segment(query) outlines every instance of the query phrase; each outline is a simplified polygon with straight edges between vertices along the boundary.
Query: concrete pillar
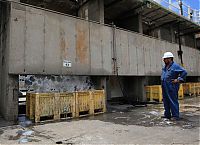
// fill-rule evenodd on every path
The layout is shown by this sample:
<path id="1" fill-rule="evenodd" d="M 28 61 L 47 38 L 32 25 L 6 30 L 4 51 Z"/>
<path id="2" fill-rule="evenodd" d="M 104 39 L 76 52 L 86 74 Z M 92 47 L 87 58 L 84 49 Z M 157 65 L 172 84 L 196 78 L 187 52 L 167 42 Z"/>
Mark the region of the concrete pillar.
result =
<path id="1" fill-rule="evenodd" d="M 197 40 L 195 36 L 196 35 L 193 35 L 194 43 L 194 48 L 197 48 Z"/>
<path id="2" fill-rule="evenodd" d="M 181 36 L 181 43 L 182 45 L 186 45 L 185 36 Z"/>
<path id="3" fill-rule="evenodd" d="M 159 27 L 156 32 L 157 32 L 157 35 L 160 40 L 161 38 L 161 29 Z"/>
<path id="4" fill-rule="evenodd" d="M 143 28 L 142 19 L 142 15 L 140 14 L 138 14 L 138 29 L 139 33 L 143 33 Z"/>
<path id="5" fill-rule="evenodd" d="M 123 95 L 124 95 L 122 91 L 123 87 L 123 81 L 122 77 L 112 76 L 108 79 L 110 80 L 107 80 L 107 95 L 108 95 L 107 99 L 110 100 L 116 98 L 123 97 Z"/>
<path id="6" fill-rule="evenodd" d="M 1 81 L 2 83 L 2 49 L 3 45 L 2 47 L 3 36 L 3 32 L 0 36 L 0 114 L 2 114 L 1 110 L 3 109 L 1 103 L 2 105 L 1 101 L 2 103 L 1 98 L 2 100 L 1 96 L 2 92 L 2 88 L 1 83 L 2 85 Z M 1 2 L 0 3 L 0 32 L 2 32 L 3 26 L 3 6 Z"/>
<path id="7" fill-rule="evenodd" d="M 126 91 L 128 95 L 128 99 L 130 103 L 133 102 L 142 102 L 148 100 L 146 99 L 145 86 L 148 85 L 148 77 L 126 77 L 124 83 Z"/>
<path id="8" fill-rule="evenodd" d="M 174 34 L 174 29 L 173 25 L 170 26 L 171 34 L 172 42 L 176 42 L 175 33 Z"/>
<path id="9" fill-rule="evenodd" d="M 1 25 L 1 29 L 2 34 L 0 36 L 1 39 L 0 40 L 1 41 L 0 46 L 1 50 L 0 61 L 0 76 L 1 74 L 0 81 L 0 113 L 5 119 L 10 121 L 14 121 L 17 119 L 18 111 L 18 76 L 10 75 L 9 74 L 8 69 L 9 71 L 8 60 L 9 56 L 10 40 L 10 21 L 8 21 L 10 10 L 10 4 L 8 3 L 1 3 L 1 7 L 0 11 L 1 19 L 0 21 Z M 4 30 L 3 32 L 2 30 L 3 28 Z M 6 23 L 6 28 L 5 26 Z"/>
<path id="10" fill-rule="evenodd" d="M 115 23 L 117 27 L 119 27 L 129 30 L 141 33 L 143 33 L 142 17 L 141 14 L 137 14 L 132 16 L 127 18 L 126 16 L 123 20 L 123 16 L 121 19 L 114 22 Z"/>
<path id="11" fill-rule="evenodd" d="M 90 20 L 102 23 L 104 23 L 104 1 L 102 0 L 82 0 L 80 3 L 81 6 L 78 12 L 78 16 L 82 18 L 85 18 L 86 20 Z"/>
<path id="12" fill-rule="evenodd" d="M 198 78 L 198 82 L 200 82 L 200 75 Z"/>
<path id="13" fill-rule="evenodd" d="M 138 81 L 134 82 L 135 89 L 134 89 L 136 101 L 146 101 L 147 99 L 146 98 L 145 87 L 147 84 L 147 78 L 145 77 L 137 77 L 136 80 Z"/>
<path id="14" fill-rule="evenodd" d="M 11 121 L 15 121 L 17 120 L 18 112 L 18 76 L 16 75 L 7 75 L 7 77 L 2 80 L 2 91 L 1 98 L 3 101 L 1 103 L 3 110 L 1 110 L 1 114 L 3 114 L 3 117 L 7 120 Z"/>

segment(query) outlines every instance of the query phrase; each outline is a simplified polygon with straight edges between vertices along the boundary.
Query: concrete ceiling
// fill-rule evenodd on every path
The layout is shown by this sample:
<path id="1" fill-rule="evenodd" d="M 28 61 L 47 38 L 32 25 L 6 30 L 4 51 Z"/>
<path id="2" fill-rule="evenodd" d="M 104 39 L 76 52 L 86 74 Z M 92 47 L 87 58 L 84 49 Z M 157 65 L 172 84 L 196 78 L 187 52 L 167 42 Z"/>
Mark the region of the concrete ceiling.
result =
<path id="1" fill-rule="evenodd" d="M 136 10 L 137 10 L 142 7 L 143 3 L 142 4 L 142 0 L 104 0 L 105 12 L 104 10 L 105 14 L 105 19 L 109 21 L 109 20 L 113 20 L 120 19 L 136 12 Z"/>
<path id="2" fill-rule="evenodd" d="M 144 23 L 154 29 L 155 28 L 161 27 L 169 24 L 173 24 L 173 26 L 178 27 L 179 25 L 181 33 L 184 34 L 195 33 L 200 32 L 200 25 L 197 24 L 184 17 L 179 15 L 174 12 L 170 11 L 169 10 L 154 2 L 150 0 L 104 0 L 105 10 L 105 22 L 111 22 L 117 20 L 122 20 L 128 19 L 133 16 L 137 14 L 141 14 L 143 23 Z"/>
<path id="3" fill-rule="evenodd" d="M 20 2 L 26 3 L 32 5 L 40 7 L 49 9 L 63 13 L 64 13 L 72 15 L 76 15 L 76 11 L 78 7 L 78 6 L 75 0 L 33 0 L 35 1 L 31 0 L 20 0 Z"/>

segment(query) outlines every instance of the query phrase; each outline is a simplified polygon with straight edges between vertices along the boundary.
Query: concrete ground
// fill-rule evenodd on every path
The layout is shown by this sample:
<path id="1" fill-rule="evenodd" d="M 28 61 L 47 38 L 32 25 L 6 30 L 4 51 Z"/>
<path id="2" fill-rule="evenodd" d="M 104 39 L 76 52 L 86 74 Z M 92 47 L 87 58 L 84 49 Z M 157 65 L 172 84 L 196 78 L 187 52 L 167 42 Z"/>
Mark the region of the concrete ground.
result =
<path id="1" fill-rule="evenodd" d="M 58 122 L 45 123 L 41 123 L 36 125 L 32 124 L 28 121 L 24 122 L 19 125 L 13 125 L 0 119 L 0 144 L 12 144 L 20 143 L 41 144 L 47 143 L 62 144 L 108 144 L 200 144 L 200 121 L 199 123 L 200 115 L 200 97 L 194 97 L 196 98 L 191 98 L 180 101 L 181 121 L 172 121 L 159 118 L 163 113 L 163 105 L 161 104 L 154 105 L 152 104 L 145 107 L 134 107 L 130 105 L 109 105 L 109 112 L 105 114 L 95 116 Z"/>

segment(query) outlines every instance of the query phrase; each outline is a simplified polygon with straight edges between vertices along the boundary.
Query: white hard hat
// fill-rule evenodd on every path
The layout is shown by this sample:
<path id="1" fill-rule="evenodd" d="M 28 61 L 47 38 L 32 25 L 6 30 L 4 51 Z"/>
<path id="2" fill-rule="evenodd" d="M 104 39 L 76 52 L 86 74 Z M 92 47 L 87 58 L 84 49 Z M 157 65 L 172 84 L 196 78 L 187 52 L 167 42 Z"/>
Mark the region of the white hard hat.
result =
<path id="1" fill-rule="evenodd" d="M 165 52 L 163 58 L 162 56 L 163 60 L 165 58 L 173 58 L 174 57 L 172 53 L 170 52 Z"/>

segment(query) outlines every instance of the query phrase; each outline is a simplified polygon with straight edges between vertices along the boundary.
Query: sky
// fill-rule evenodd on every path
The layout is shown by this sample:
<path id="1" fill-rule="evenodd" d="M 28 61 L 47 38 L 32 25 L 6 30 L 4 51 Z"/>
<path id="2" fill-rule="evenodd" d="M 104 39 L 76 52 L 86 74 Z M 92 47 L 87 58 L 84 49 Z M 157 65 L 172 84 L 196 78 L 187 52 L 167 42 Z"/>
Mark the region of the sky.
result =
<path id="1" fill-rule="evenodd" d="M 191 8 L 199 10 L 200 8 L 200 0 L 182 0 L 184 4 L 185 3 L 187 6 L 188 4 Z M 162 4 L 162 5 L 166 5 L 167 4 L 161 1 L 167 1 L 167 2 L 170 0 L 153 0 L 155 1 Z M 177 6 L 178 6 L 178 0 L 171 0 L 174 5 Z"/>
<path id="2" fill-rule="evenodd" d="M 199 10 L 200 8 L 200 0 L 183 0 L 184 4 L 185 2 L 186 4 L 191 6 L 191 8 Z"/>

